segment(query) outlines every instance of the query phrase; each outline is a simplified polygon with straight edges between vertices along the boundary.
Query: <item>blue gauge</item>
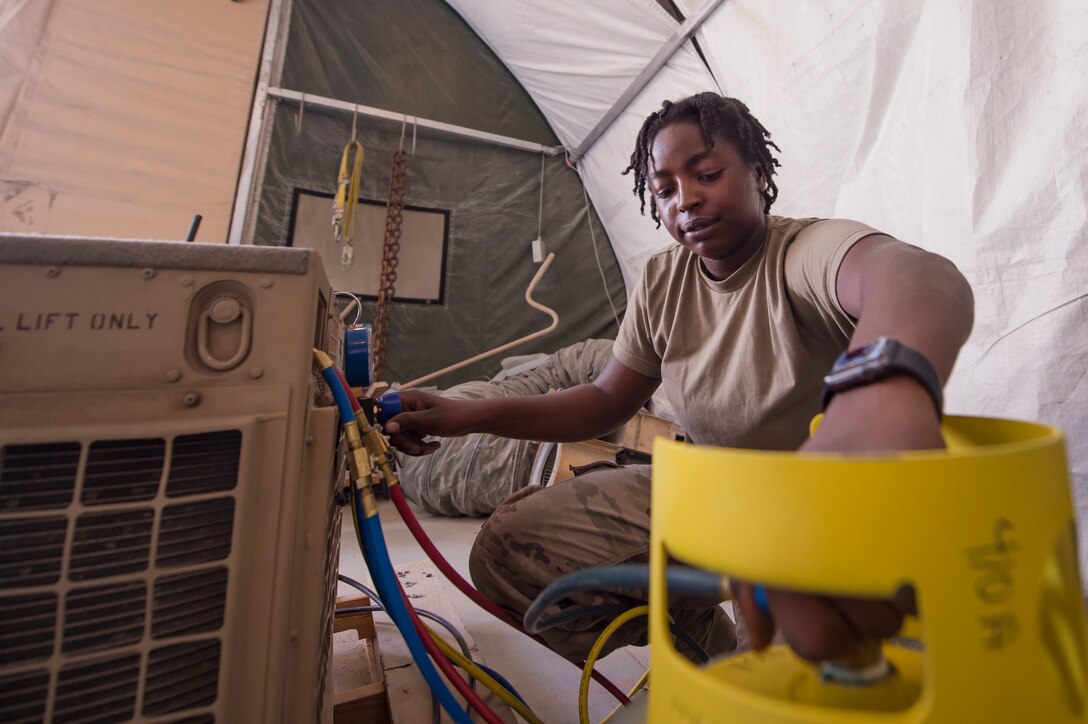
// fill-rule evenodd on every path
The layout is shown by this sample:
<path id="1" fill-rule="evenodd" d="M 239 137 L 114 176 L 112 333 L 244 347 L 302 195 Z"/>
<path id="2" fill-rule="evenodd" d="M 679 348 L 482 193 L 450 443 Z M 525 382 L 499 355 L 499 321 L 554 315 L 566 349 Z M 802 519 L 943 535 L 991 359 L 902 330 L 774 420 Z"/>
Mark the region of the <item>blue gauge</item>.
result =
<path id="1" fill-rule="evenodd" d="M 345 331 L 345 376 L 349 384 L 353 387 L 367 388 L 372 384 L 374 375 L 373 348 L 371 342 L 372 334 L 371 325 L 366 323 L 347 327 Z"/>
<path id="2" fill-rule="evenodd" d="M 392 417 L 398 414 L 402 411 L 402 404 L 401 397 L 398 392 L 390 392 L 383 395 L 377 400 L 378 406 L 378 421 L 382 426 Z"/>

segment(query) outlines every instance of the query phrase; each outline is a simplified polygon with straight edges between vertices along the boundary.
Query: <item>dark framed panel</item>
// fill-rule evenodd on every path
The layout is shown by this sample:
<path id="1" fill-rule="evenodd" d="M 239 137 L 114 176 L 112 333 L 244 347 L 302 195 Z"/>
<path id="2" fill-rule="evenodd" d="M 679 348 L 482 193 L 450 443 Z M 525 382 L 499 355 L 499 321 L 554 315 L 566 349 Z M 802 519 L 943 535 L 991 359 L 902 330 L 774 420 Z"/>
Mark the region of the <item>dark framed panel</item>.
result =
<path id="1" fill-rule="evenodd" d="M 334 195 L 295 187 L 293 195 L 286 245 L 316 249 L 320 254 L 333 289 L 355 293 L 363 299 L 377 299 L 386 221 L 386 202 L 360 198 L 356 213 L 356 226 L 353 241 L 352 263 L 346 267 L 341 263 L 342 246 L 336 243 L 331 223 Z M 444 304 L 450 221 L 450 210 L 404 205 L 394 300 L 399 303 L 430 304 Z"/>

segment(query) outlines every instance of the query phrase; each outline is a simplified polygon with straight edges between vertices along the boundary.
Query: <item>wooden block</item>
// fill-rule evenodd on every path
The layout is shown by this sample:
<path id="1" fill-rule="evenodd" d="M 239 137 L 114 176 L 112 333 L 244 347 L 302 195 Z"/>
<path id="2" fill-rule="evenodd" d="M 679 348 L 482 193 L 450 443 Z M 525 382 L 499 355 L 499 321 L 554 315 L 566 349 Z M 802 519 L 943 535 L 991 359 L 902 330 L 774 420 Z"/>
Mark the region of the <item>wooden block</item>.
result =
<path id="1" fill-rule="evenodd" d="M 380 660 L 378 639 L 372 611 L 342 615 L 334 618 L 333 653 L 333 724 L 392 724 L 389 701 Z M 337 598 L 336 610 L 371 605 L 370 599 L 362 595 Z"/>
<path id="2" fill-rule="evenodd" d="M 392 724 L 388 699 L 384 683 L 377 682 L 343 692 L 334 693 L 334 724 Z"/>
<path id="3" fill-rule="evenodd" d="M 606 440 L 628 449 L 648 453 L 652 453 L 653 440 L 657 437 L 664 437 L 670 440 L 675 440 L 680 433 L 680 429 L 677 424 L 640 410 L 635 416 L 614 433 L 608 436 Z"/>
<path id="4" fill-rule="evenodd" d="M 587 440 L 570 443 L 561 443 L 556 446 L 555 459 L 551 474 L 546 484 L 553 485 L 566 481 L 573 477 L 575 473 L 572 469 L 593 463 L 603 461 L 615 463 L 621 447 L 612 443 L 599 440 Z"/>
<path id="5" fill-rule="evenodd" d="M 376 636 L 372 612 L 359 612 L 335 617 L 333 634 L 353 629 L 357 632 L 360 639 L 372 639 Z M 371 605 L 371 599 L 364 595 L 354 595 L 356 596 L 338 597 L 335 606 L 336 610 L 361 607 Z"/>

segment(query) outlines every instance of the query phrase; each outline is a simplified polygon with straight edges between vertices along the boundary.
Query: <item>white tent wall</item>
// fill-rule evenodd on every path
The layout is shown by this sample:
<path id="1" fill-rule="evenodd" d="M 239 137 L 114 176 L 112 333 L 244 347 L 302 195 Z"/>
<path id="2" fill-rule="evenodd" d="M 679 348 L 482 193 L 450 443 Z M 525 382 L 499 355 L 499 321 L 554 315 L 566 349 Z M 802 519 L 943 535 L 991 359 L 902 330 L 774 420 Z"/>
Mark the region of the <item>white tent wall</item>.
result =
<path id="1" fill-rule="evenodd" d="M 894 0 L 877 4 L 860 0 L 724 0 L 696 36 L 707 63 L 685 43 L 579 161 L 577 166 L 610 240 L 629 289 L 650 252 L 671 242 L 639 210 L 624 169 L 640 120 L 663 100 L 710 88 L 743 99 L 772 132 L 782 151 L 780 214 L 855 217 L 953 260 L 970 279 L 977 298 L 977 323 L 948 389 L 949 411 L 1044 420 L 1065 429 L 1082 523 L 1088 519 L 1088 257 L 1084 250 L 1088 227 L 1088 44 L 1088 5 L 1081 0 Z M 137 0 L 7 0 L 0 13 L 0 230 L 178 238 L 196 212 L 206 216 L 199 240 L 225 239 L 269 0 L 157 2 L 153 11 Z M 562 144 L 579 146 L 677 29 L 677 22 L 653 0 L 507 0 L 448 0 L 451 6 L 496 54 L 530 95 Z M 519 211 L 532 224 L 531 183 L 524 181 Z M 684 16 L 696 16 L 706 0 L 674 0 Z M 381 65 L 364 65 L 343 61 L 342 73 L 368 73 Z M 1088 569 L 1087 525 L 1082 525 L 1082 563 Z"/>
<path id="2" fill-rule="evenodd" d="M 947 390 L 950 412 L 1043 420 L 1065 431 L 1080 521 L 1082 569 L 1088 570 L 1088 183 L 1085 155 L 1088 135 L 1088 4 L 1074 0 L 945 3 L 928 0 L 875 3 L 841 0 L 799 4 L 786 14 L 780 1 L 731 0 L 703 25 L 702 45 L 725 93 L 744 99 L 773 133 L 782 150 L 780 214 L 853 217 L 953 260 L 969 279 L 976 295 L 976 325 Z"/>
<path id="3" fill-rule="evenodd" d="M 196 213 L 204 217 L 197 240 L 225 242 L 238 175 L 269 0 L 248 0 L 243 3 L 209 0 L 147 4 L 138 0 L 5 0 L 0 3 L 0 231 L 183 239 Z"/>
<path id="4" fill-rule="evenodd" d="M 662 101 L 709 88 L 743 99 L 766 125 L 783 151 L 777 214 L 856 218 L 953 260 L 969 279 L 976 293 L 976 325 L 947 390 L 950 412 L 1043 420 L 1065 430 L 1081 528 L 1081 566 L 1088 572 L 1088 260 L 1084 250 L 1088 227 L 1088 167 L 1083 160 L 1088 131 L 1088 5 L 1078 0 L 941 2 L 937 0 L 787 2 L 783 0 L 726 0 L 703 24 L 696 36 L 711 71 L 707 71 L 689 45 L 680 49 L 579 162 L 579 170 L 610 237 L 630 290 L 650 252 L 670 240 L 639 214 L 627 179 L 615 175 L 626 166 L 640 121 Z M 635 0 L 555 0 L 546 6 L 526 0 L 498 4 L 477 0 L 449 0 L 522 82 L 567 147 L 577 147 L 678 25 L 651 2 Z M 697 14 L 705 2 L 677 0 L 685 18 Z M 596 75 L 603 50 L 612 81 Z"/>

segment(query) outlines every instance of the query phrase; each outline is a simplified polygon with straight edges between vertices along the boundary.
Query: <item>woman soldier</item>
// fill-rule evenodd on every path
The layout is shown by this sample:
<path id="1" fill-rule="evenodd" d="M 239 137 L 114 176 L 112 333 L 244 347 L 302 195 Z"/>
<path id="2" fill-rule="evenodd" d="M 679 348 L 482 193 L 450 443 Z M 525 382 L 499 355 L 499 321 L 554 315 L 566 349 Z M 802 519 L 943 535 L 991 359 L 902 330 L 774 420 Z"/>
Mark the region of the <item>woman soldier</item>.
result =
<path id="1" fill-rule="evenodd" d="M 770 134 L 742 102 L 710 92 L 663 104 L 645 120 L 631 158 L 635 194 L 678 244 L 649 258 L 640 283 L 631 298 L 608 365 L 594 382 L 549 395 L 474 401 L 451 400 L 415 391 L 402 394 L 404 411 L 385 426 L 395 446 L 409 454 L 431 454 L 440 444 L 423 438 L 481 432 L 517 438 L 561 442 L 585 440 L 606 434 L 629 420 L 662 385 L 683 428 L 696 444 L 774 450 L 865 452 L 940 448 L 941 389 L 973 324 L 973 298 L 966 280 L 948 260 L 897 240 L 863 224 L 839 219 L 791 219 L 768 214 L 778 194 Z M 648 465 L 592 471 L 556 487 L 525 487 L 501 505 L 483 526 L 470 555 L 471 577 L 484 594 L 520 618 L 537 594 L 558 576 L 586 567 L 648 560 L 650 480 Z M 904 611 L 896 602 L 819 597 L 768 589 L 765 605 L 756 605 L 752 586 L 739 584 L 738 601 L 753 647 L 767 646 L 776 628 L 800 655 L 811 660 L 841 659 L 899 631 Z M 734 628 L 719 606 L 680 601 L 672 617 L 712 655 L 736 647 Z M 608 618 L 588 618 L 551 628 L 542 635 L 555 650 L 574 661 L 584 658 Z M 646 641 L 646 626 L 626 625 L 609 641 L 609 648 Z M 636 601 L 619 595 L 590 593 L 573 599 L 580 605 Z M 878 368 L 876 378 L 852 373 L 860 359 Z M 823 408 L 826 416 L 817 433 L 808 438 L 808 422 Z"/>

